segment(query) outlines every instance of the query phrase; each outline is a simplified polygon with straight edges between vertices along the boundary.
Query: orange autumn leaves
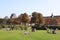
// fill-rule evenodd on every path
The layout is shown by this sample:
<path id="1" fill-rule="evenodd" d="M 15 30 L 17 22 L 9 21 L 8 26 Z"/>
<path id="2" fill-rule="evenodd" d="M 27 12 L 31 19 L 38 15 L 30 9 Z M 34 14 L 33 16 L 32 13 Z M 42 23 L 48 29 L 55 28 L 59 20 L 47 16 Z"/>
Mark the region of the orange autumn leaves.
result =
<path id="1" fill-rule="evenodd" d="M 16 18 L 10 16 L 9 23 L 11 24 L 15 24 L 28 23 L 35 23 L 44 24 L 44 19 L 42 14 L 37 12 L 33 12 L 32 15 L 33 16 L 29 18 L 29 15 L 26 13 L 24 13 L 20 15 Z M 15 15 L 15 14 L 14 13 L 14 15 Z"/>

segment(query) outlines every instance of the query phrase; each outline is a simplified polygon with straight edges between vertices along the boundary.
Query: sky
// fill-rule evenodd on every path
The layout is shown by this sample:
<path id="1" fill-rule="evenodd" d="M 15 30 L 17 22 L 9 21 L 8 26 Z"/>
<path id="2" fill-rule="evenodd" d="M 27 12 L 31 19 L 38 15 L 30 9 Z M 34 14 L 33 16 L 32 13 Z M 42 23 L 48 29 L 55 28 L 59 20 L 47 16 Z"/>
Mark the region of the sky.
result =
<path id="1" fill-rule="evenodd" d="M 52 12 L 54 16 L 55 15 L 60 15 L 60 0 L 0 0 L 0 18 L 4 18 L 6 16 L 10 17 L 11 14 L 14 13 L 18 16 L 19 15 L 22 13 L 26 13 L 30 15 L 33 13 L 31 12 L 38 12 L 42 14 L 44 16 L 51 16 Z"/>

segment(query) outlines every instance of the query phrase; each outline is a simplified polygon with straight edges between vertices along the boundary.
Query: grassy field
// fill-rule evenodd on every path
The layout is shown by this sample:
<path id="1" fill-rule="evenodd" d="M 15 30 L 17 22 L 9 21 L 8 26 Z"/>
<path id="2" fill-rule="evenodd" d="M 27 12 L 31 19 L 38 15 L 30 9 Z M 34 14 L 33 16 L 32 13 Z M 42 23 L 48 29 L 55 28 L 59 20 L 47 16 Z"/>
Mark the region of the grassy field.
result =
<path id="1" fill-rule="evenodd" d="M 47 30 L 40 30 L 35 32 L 31 32 L 30 30 L 29 35 L 24 35 L 23 32 L 24 31 L 18 30 L 7 31 L 5 30 L 0 30 L 0 40 L 60 40 L 60 31 L 57 31 L 57 34 L 49 34 L 45 31 Z"/>

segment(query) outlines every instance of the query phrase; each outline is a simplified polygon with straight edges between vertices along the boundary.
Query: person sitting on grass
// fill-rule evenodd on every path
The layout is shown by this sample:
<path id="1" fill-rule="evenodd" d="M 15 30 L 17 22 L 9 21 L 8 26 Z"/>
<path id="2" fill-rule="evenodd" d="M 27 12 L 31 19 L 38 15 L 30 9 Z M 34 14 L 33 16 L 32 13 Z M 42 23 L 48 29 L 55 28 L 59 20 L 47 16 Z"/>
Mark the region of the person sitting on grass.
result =
<path id="1" fill-rule="evenodd" d="M 24 34 L 27 35 L 29 34 L 29 31 L 28 33 L 25 29 L 24 32 Z"/>
<path id="2" fill-rule="evenodd" d="M 5 29 L 8 31 L 12 30 L 11 29 L 9 26 Z"/>

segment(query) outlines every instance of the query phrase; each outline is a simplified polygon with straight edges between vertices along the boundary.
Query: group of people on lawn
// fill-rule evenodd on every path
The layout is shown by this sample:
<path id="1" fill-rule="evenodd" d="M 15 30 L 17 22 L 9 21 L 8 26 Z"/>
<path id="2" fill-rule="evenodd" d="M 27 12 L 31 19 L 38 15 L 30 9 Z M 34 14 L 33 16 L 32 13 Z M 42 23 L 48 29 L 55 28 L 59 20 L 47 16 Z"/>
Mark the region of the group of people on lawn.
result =
<path id="1" fill-rule="evenodd" d="M 47 29 L 47 33 L 56 34 L 57 27 L 50 27 L 48 28 Z"/>
<path id="2" fill-rule="evenodd" d="M 48 28 L 47 29 L 47 33 L 56 34 L 56 27 L 50 27 Z M 32 32 L 36 32 L 36 28 L 34 24 L 32 24 L 31 29 Z M 12 25 L 11 29 L 10 27 L 7 27 L 7 31 L 13 30 L 14 27 Z M 24 30 L 25 35 L 27 32 L 28 34 L 27 30 Z"/>

